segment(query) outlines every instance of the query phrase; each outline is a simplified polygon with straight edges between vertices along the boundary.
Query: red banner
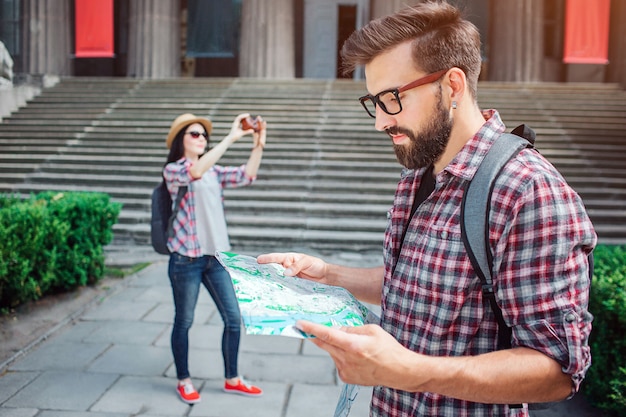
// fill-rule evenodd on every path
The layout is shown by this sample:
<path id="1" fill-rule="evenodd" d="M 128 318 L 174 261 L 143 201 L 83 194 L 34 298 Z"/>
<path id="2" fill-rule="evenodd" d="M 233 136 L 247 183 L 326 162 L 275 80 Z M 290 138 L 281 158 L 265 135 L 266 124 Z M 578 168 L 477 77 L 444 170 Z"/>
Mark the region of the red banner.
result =
<path id="1" fill-rule="evenodd" d="M 113 17 L 113 0 L 75 0 L 75 56 L 78 58 L 109 58 L 114 56 Z"/>
<path id="2" fill-rule="evenodd" d="M 610 9 L 610 0 L 567 0 L 566 6 L 565 27 L 564 63 L 583 64 L 608 64 L 608 52 Z"/>

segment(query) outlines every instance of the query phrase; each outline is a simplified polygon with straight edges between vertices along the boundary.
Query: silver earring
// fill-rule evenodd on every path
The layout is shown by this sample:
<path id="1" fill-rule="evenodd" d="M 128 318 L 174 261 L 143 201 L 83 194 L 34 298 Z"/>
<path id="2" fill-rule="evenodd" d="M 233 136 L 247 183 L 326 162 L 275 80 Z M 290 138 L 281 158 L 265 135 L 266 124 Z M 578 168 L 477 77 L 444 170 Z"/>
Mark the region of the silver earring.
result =
<path id="1" fill-rule="evenodd" d="M 458 102 L 454 101 L 452 103 L 452 109 L 457 109 L 457 103 Z"/>

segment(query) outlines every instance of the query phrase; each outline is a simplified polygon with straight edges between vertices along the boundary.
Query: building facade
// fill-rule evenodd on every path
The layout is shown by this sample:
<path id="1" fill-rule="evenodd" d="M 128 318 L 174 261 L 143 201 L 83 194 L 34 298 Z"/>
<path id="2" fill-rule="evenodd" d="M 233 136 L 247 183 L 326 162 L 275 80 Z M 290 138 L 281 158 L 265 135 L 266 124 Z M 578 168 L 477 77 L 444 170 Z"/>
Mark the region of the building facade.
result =
<path id="1" fill-rule="evenodd" d="M 318 78 L 329 79 L 346 77 L 361 78 L 362 73 L 344 75 L 340 71 L 339 51 L 342 43 L 353 30 L 362 26 L 370 20 L 393 12 L 410 3 L 405 0 L 106 0 L 112 9 L 111 18 L 107 23 L 112 34 L 111 53 L 105 56 L 87 56 L 78 53 L 79 42 L 94 23 L 86 21 L 81 8 L 90 0 L 0 0 L 0 38 L 13 58 L 13 74 L 73 76 L 111 76 L 145 78 L 202 77 Z M 564 63 L 566 36 L 566 13 L 570 0 L 448 0 L 463 9 L 466 16 L 478 26 L 482 36 L 484 63 L 481 80 L 529 82 L 554 81 L 558 82 L 579 81 L 617 83 L 626 86 L 626 26 L 621 24 L 626 18 L 626 0 L 601 0 L 610 3 L 608 26 L 604 28 L 608 39 L 606 63 Z"/>

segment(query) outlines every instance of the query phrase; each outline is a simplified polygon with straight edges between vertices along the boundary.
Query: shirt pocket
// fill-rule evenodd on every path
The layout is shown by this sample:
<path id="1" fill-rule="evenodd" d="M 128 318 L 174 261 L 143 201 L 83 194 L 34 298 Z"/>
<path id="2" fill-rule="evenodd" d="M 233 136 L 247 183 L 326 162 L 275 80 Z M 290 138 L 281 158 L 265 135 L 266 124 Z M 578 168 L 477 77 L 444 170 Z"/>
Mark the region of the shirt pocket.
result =
<path id="1" fill-rule="evenodd" d="M 468 298 L 478 299 L 480 290 L 479 282 L 473 271 L 462 242 L 460 228 L 452 223 L 433 223 L 427 228 L 418 228 L 408 231 L 396 272 L 401 282 L 390 284 L 405 287 L 397 290 L 433 306 L 450 306 L 443 309 L 453 316 Z"/>
<path id="2" fill-rule="evenodd" d="M 420 271 L 420 285 L 428 290 L 435 290 L 442 294 L 457 296 L 471 290 L 477 279 L 472 269 L 463 244 L 459 225 L 452 222 L 435 222 L 427 229 L 422 232 L 420 238 L 415 240 L 416 246 L 414 256 L 417 271 Z"/>

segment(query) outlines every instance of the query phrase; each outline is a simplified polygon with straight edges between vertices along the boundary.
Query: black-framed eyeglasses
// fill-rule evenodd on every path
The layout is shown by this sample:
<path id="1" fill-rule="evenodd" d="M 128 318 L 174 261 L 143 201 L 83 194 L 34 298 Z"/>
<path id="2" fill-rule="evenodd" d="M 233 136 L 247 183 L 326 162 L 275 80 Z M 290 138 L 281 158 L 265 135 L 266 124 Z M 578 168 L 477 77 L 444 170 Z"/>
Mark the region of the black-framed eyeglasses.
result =
<path id="1" fill-rule="evenodd" d="M 432 73 L 400 87 L 383 91 L 375 95 L 366 95 L 359 98 L 360 102 L 370 117 L 375 118 L 376 116 L 376 106 L 378 106 L 386 113 L 390 115 L 395 115 L 403 111 L 399 94 L 405 91 L 427 84 L 432 83 L 440 79 L 448 70 L 448 69 Z"/>
<path id="2" fill-rule="evenodd" d="M 196 139 L 202 136 L 206 139 L 208 138 L 208 134 L 206 132 L 191 131 L 185 133 L 189 134 L 192 138 Z"/>

